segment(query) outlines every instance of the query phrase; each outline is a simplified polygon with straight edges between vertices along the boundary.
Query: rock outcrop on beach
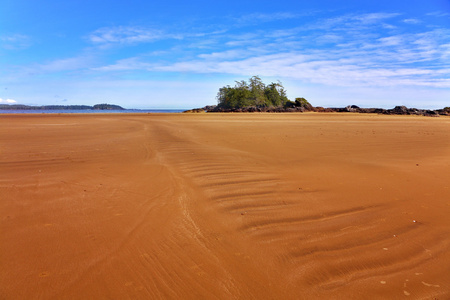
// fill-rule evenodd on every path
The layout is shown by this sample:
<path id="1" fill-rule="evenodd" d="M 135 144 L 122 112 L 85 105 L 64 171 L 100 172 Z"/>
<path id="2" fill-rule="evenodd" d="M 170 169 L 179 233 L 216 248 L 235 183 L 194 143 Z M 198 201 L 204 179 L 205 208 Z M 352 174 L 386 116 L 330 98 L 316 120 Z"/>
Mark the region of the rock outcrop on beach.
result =
<path id="1" fill-rule="evenodd" d="M 441 109 L 433 110 L 425 109 L 409 108 L 405 106 L 396 106 L 392 109 L 374 108 L 361 108 L 355 105 L 350 105 L 344 108 L 331 108 L 320 110 L 316 109 L 315 111 L 333 112 L 343 112 L 366 113 L 372 113 L 390 115 L 414 115 L 433 116 L 435 117 L 441 115 L 450 115 L 450 108 L 448 107 Z"/>
<path id="2" fill-rule="evenodd" d="M 446 107 L 442 109 L 431 110 L 425 109 L 409 108 L 405 106 L 396 106 L 392 109 L 374 108 L 362 108 L 356 105 L 349 105 L 345 107 L 337 108 L 333 108 L 315 107 L 308 103 L 304 105 L 289 105 L 285 107 L 265 107 L 251 106 L 235 108 L 226 108 L 214 105 L 191 110 L 186 112 L 208 112 L 212 113 L 217 112 L 269 112 L 273 113 L 292 112 L 324 112 L 329 113 L 333 112 L 346 113 L 366 113 L 390 115 L 418 115 L 435 117 L 442 116 L 450 116 L 450 107 Z"/>

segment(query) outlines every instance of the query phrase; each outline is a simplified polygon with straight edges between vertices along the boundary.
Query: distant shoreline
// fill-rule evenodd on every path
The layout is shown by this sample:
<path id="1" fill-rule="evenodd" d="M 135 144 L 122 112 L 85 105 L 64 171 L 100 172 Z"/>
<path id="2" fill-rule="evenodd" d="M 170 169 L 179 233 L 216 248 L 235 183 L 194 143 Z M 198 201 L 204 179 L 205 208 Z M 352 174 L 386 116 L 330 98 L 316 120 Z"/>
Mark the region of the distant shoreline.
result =
<path id="1" fill-rule="evenodd" d="M 135 109 L 113 110 L 72 110 L 68 109 L 62 110 L 14 110 L 10 109 L 8 110 L 4 110 L 0 109 L 0 115 L 15 115 L 26 114 L 30 115 L 47 114 L 84 114 L 88 115 L 93 114 L 147 114 L 152 113 L 156 114 L 161 113 L 181 113 L 185 111 L 185 109 Z"/>
<path id="2" fill-rule="evenodd" d="M 125 110 L 124 108 L 118 105 L 108 104 L 97 104 L 92 106 L 84 105 L 51 105 L 37 106 L 33 106 L 18 104 L 0 104 L 0 110 L 57 110 Z"/>
<path id="3" fill-rule="evenodd" d="M 59 114 L 61 113 L 68 114 L 72 113 L 77 114 L 108 113 L 181 113 L 187 109 L 126 109 L 120 106 L 111 104 L 97 104 L 93 106 L 83 105 L 55 105 L 33 106 L 17 104 L 12 105 L 10 104 L 0 104 L 0 114 Z"/>

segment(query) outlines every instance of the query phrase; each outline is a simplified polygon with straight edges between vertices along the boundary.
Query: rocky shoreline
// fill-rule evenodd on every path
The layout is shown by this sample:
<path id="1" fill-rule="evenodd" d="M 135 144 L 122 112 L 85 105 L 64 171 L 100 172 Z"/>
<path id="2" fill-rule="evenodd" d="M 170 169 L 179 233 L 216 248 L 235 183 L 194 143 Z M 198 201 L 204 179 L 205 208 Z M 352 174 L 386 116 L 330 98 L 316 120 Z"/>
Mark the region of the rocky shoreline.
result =
<path id="1" fill-rule="evenodd" d="M 215 105 L 185 111 L 185 113 L 197 113 L 206 112 L 210 113 L 225 112 L 264 112 L 275 113 L 298 112 L 322 112 L 329 113 L 333 112 L 366 113 L 382 114 L 387 115 L 417 115 L 434 117 L 443 116 L 450 116 L 450 107 L 446 107 L 442 109 L 431 110 L 427 109 L 408 108 L 405 106 L 396 106 L 392 109 L 374 108 L 361 108 L 355 105 L 351 105 L 340 108 L 329 108 L 308 106 L 286 107 L 288 108 L 280 107 L 258 107 L 252 106 L 248 107 L 227 109 L 228 108 L 222 108 Z"/>

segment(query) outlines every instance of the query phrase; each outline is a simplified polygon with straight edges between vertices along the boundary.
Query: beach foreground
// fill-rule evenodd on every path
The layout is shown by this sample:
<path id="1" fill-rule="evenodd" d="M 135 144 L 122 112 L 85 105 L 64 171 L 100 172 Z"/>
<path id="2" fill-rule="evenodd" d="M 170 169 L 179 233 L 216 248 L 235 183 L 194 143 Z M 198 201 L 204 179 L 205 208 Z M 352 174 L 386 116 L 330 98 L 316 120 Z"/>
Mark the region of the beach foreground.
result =
<path id="1" fill-rule="evenodd" d="M 361 299 L 450 299 L 450 117 L 435 118 L 346 114 L 222 114 L 0 115 L 0 299 Z"/>

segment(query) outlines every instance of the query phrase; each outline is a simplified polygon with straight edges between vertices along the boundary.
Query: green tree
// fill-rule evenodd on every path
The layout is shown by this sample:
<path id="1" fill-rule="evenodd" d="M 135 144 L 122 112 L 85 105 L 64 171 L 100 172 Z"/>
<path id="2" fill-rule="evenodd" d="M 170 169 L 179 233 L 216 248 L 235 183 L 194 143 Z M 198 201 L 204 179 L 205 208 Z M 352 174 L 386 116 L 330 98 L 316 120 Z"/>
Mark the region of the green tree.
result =
<path id="1" fill-rule="evenodd" d="M 236 106 L 237 104 L 235 101 L 234 93 L 234 89 L 229 86 L 225 86 L 225 87 L 220 88 L 217 96 L 219 106 L 225 108 L 232 108 Z"/>
<path id="2" fill-rule="evenodd" d="M 262 81 L 260 77 L 256 76 L 253 76 L 253 77 L 249 79 L 250 83 L 249 85 L 251 93 L 251 102 L 256 106 L 260 107 L 269 106 L 268 104 L 267 98 L 264 93 L 265 89 L 265 85 Z"/>
<path id="3" fill-rule="evenodd" d="M 265 91 L 265 95 L 270 106 L 280 107 L 285 105 L 288 100 L 286 93 L 283 86 L 280 81 L 279 83 L 272 83 L 266 86 Z"/>

